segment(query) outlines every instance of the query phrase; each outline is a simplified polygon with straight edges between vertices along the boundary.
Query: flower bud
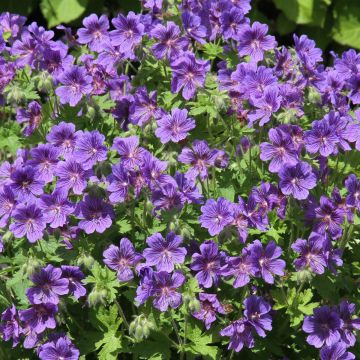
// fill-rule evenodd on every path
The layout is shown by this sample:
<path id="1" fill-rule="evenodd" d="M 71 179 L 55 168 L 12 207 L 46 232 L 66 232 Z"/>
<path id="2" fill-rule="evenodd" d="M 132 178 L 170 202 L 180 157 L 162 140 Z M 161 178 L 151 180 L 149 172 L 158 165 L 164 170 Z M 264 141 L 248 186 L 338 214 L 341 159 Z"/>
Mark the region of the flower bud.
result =
<path id="1" fill-rule="evenodd" d="M 52 90 L 53 82 L 52 83 L 52 78 L 49 74 L 48 72 L 44 71 L 45 72 L 41 72 L 35 79 L 37 87 L 37 90 L 41 92 L 48 93 Z"/>
<path id="2" fill-rule="evenodd" d="M 189 312 L 195 312 L 200 310 L 200 303 L 198 299 L 193 295 L 189 293 L 184 293 L 183 296 L 183 301 L 185 305 Z"/>
<path id="3" fill-rule="evenodd" d="M 145 203 L 145 208 L 147 213 L 151 213 L 152 209 L 153 209 L 153 205 L 151 201 L 148 198 Z"/>
<path id="4" fill-rule="evenodd" d="M 8 103 L 14 103 L 18 104 L 22 102 L 26 99 L 24 92 L 20 87 L 15 84 L 14 85 L 10 85 L 4 90 L 4 94 Z"/>
<path id="5" fill-rule="evenodd" d="M 99 304 L 105 304 L 107 295 L 107 290 L 103 288 L 96 285 L 92 290 L 88 296 L 87 301 L 90 307 L 93 307 L 98 305 Z"/>
<path id="6" fill-rule="evenodd" d="M 191 231 L 189 227 L 185 225 L 184 225 L 180 227 L 180 235 L 185 239 L 190 239 L 192 236 Z"/>
<path id="7" fill-rule="evenodd" d="M 88 117 L 92 120 L 95 118 L 96 112 L 95 108 L 91 106 L 88 106 L 87 109 L 86 113 Z"/>
<path id="8" fill-rule="evenodd" d="M 177 228 L 177 225 L 175 221 L 171 221 L 169 224 L 169 230 L 172 231 L 176 232 Z"/>
<path id="9" fill-rule="evenodd" d="M 95 260 L 94 259 L 91 255 L 84 253 L 83 252 L 77 260 L 77 265 L 80 266 L 84 265 L 83 266 L 88 269 L 91 269 L 93 265 Z"/>
<path id="10" fill-rule="evenodd" d="M 13 237 L 13 236 L 12 232 L 8 231 L 6 231 L 2 236 L 2 241 L 5 243 L 10 242 L 10 241 Z"/>
<path id="11" fill-rule="evenodd" d="M 38 270 L 41 265 L 42 265 L 40 261 L 36 258 L 32 256 L 30 256 L 25 264 L 22 265 L 22 272 L 28 277 L 29 277 Z"/>
<path id="12" fill-rule="evenodd" d="M 149 319 L 143 314 L 140 315 L 135 317 L 133 321 L 130 323 L 129 328 L 129 334 L 133 336 L 137 341 L 140 341 L 146 339 L 150 334 L 151 330 L 155 328 L 155 325 L 152 320 Z"/>
<path id="13" fill-rule="evenodd" d="M 296 279 L 298 283 L 304 283 L 308 282 L 312 279 L 313 275 L 312 271 L 311 271 L 308 269 L 302 269 L 304 270 L 297 271 L 296 274 Z"/>

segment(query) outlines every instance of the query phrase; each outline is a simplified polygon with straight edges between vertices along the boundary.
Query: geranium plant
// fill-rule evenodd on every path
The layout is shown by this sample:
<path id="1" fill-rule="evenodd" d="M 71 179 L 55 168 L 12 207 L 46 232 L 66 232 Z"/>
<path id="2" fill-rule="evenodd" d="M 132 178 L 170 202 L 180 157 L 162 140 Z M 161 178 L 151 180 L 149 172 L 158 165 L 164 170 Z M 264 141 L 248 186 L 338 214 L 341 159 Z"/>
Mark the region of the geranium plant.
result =
<path id="1" fill-rule="evenodd" d="M 309 37 L 294 35 L 294 48 L 280 47 L 266 25 L 249 19 L 250 0 L 182 1 L 143 0 L 141 13 L 120 14 L 113 19 L 93 14 L 83 19 L 83 26 L 75 31 L 60 25 L 56 33 L 15 14 L 0 14 L 1 165 L 0 170 L 0 257 L 1 359 L 73 360 L 78 359 L 234 359 L 355 359 L 360 353 L 356 343 L 356 331 L 360 329 L 358 279 L 360 272 L 360 109 L 360 55 L 353 50 L 334 55 L 330 66 L 322 64 L 322 52 Z"/>

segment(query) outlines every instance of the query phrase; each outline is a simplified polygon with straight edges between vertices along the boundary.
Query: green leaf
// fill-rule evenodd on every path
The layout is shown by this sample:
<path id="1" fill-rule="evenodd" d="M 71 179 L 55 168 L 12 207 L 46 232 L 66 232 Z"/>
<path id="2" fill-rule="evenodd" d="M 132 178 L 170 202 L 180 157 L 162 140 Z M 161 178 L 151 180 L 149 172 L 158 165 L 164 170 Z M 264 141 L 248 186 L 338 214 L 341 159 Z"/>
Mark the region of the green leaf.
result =
<path id="1" fill-rule="evenodd" d="M 225 188 L 220 188 L 218 189 L 219 195 L 220 196 L 225 198 L 233 202 L 234 200 L 235 194 L 235 190 L 233 186 L 231 185 Z"/>
<path id="2" fill-rule="evenodd" d="M 285 0 L 274 0 L 276 7 L 280 10 L 282 10 L 288 19 L 298 24 L 311 24 L 315 26 L 323 27 L 325 22 L 326 13 L 327 7 L 325 3 L 318 0 L 295 0 L 291 1 Z"/>
<path id="3" fill-rule="evenodd" d="M 289 33 L 294 31 L 296 27 L 296 24 L 291 20 L 287 18 L 284 14 L 285 13 L 280 13 L 276 20 L 276 29 L 279 33 L 281 35 L 285 35 Z"/>
<path id="4" fill-rule="evenodd" d="M 334 7 L 334 15 L 333 38 L 342 45 L 346 45 L 354 47 L 360 49 L 360 2 L 357 0 L 337 0 Z"/>
<path id="5" fill-rule="evenodd" d="M 41 0 L 40 7 L 43 14 L 47 21 L 50 28 L 62 23 L 68 23 L 76 19 L 81 16 L 84 12 L 88 4 L 88 0 Z"/>
<path id="6" fill-rule="evenodd" d="M 205 43 L 203 47 L 204 52 L 207 56 L 208 59 L 213 59 L 223 54 L 223 47 L 219 45 L 212 43 Z"/>
<path id="7" fill-rule="evenodd" d="M 96 349 L 100 349 L 98 356 L 98 360 L 117 360 L 120 353 L 123 352 L 122 335 L 121 333 L 114 331 L 110 331 L 105 333 L 102 339 L 95 344 Z"/>
<path id="8" fill-rule="evenodd" d="M 191 342 L 185 346 L 185 350 L 195 355 L 201 356 L 205 359 L 217 359 L 219 356 L 219 348 L 216 346 L 210 346 L 213 341 L 213 335 L 206 332 L 204 334 L 202 330 L 196 321 L 190 320 L 188 326 L 188 330 L 186 336 Z"/>

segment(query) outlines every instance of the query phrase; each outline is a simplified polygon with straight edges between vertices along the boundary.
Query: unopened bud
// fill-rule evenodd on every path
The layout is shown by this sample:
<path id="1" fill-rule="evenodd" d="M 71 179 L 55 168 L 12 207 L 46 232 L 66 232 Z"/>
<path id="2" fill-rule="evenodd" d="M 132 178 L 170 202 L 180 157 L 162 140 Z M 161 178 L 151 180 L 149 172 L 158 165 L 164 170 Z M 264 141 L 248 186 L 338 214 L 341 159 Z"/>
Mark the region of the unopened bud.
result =
<path id="1" fill-rule="evenodd" d="M 35 79 L 38 91 L 46 93 L 49 93 L 52 89 L 53 83 L 52 78 L 49 74 L 48 72 L 44 71 L 45 72 L 41 72 Z"/>
<path id="2" fill-rule="evenodd" d="M 298 283 L 304 283 L 308 282 L 312 279 L 313 275 L 312 271 L 311 271 L 308 269 L 304 269 L 297 272 L 296 273 L 296 279 Z"/>
<path id="3" fill-rule="evenodd" d="M 41 263 L 38 259 L 31 256 L 30 256 L 25 264 L 22 265 L 22 270 L 24 274 L 28 277 L 29 277 L 33 274 L 41 267 Z"/>
<path id="4" fill-rule="evenodd" d="M 92 290 L 88 296 L 87 301 L 90 307 L 92 307 L 96 306 L 100 304 L 105 304 L 108 293 L 106 289 L 95 286 Z"/>
<path id="5" fill-rule="evenodd" d="M 15 85 L 10 85 L 5 89 L 4 94 L 8 103 L 14 103 L 18 104 L 24 101 L 26 97 L 24 92 L 19 86 Z"/>
<path id="6" fill-rule="evenodd" d="M 95 108 L 91 106 L 89 106 L 87 107 L 87 111 L 86 113 L 88 117 L 92 120 L 95 118 L 96 112 Z"/>
<path id="7" fill-rule="evenodd" d="M 135 317 L 133 321 L 130 323 L 129 328 L 129 334 L 133 336 L 136 340 L 140 341 L 147 338 L 150 334 L 151 330 L 155 328 L 155 325 L 152 320 L 149 319 L 143 314 L 140 315 Z"/>
<path id="8" fill-rule="evenodd" d="M 83 266 L 88 269 L 91 269 L 93 265 L 95 260 L 94 259 L 91 255 L 84 253 L 83 252 L 77 260 L 77 265 L 79 266 Z"/>

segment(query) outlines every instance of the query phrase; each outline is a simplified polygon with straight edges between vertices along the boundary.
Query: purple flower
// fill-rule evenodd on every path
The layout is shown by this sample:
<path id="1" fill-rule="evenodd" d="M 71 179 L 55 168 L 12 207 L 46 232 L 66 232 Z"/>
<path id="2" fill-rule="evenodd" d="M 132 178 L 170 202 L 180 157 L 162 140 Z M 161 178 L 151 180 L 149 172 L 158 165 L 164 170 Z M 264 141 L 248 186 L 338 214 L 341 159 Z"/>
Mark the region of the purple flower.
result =
<path id="1" fill-rule="evenodd" d="M 153 276 L 154 272 L 152 268 L 148 267 L 144 266 L 146 267 L 139 267 L 139 274 L 140 280 L 138 288 L 137 286 L 135 301 L 137 306 L 139 306 L 145 303 L 147 299 L 151 297 L 153 295 L 154 291 L 154 286 Z"/>
<path id="2" fill-rule="evenodd" d="M 44 217 L 47 223 L 49 223 L 51 228 L 58 228 L 63 226 L 67 221 L 67 217 L 74 212 L 74 204 L 68 201 L 67 197 L 62 191 L 56 191 L 52 194 L 43 194 L 40 199 L 38 205 L 40 209 L 44 210 Z"/>
<path id="3" fill-rule="evenodd" d="M 72 189 L 75 195 L 81 195 L 87 186 L 87 182 L 88 178 L 92 175 L 92 169 L 85 170 L 81 164 L 77 162 L 74 158 L 70 158 L 65 161 L 60 161 L 57 165 L 55 171 L 55 175 L 59 177 L 59 178 L 56 184 L 56 189 L 60 190 L 67 195 L 68 191 Z"/>
<path id="4" fill-rule="evenodd" d="M 251 258 L 255 267 L 259 268 L 259 273 L 266 283 L 273 284 L 274 282 L 274 275 L 284 276 L 284 269 L 286 264 L 284 260 L 278 259 L 282 253 L 282 249 L 273 241 L 269 242 L 265 249 L 259 240 L 255 240 L 252 244 L 249 245 L 247 249 L 249 250 Z"/>
<path id="5" fill-rule="evenodd" d="M 11 48 L 11 55 L 17 56 L 16 60 L 16 64 L 19 68 L 24 67 L 28 65 L 32 68 L 34 68 L 38 62 L 39 58 L 39 53 L 41 49 L 40 43 L 31 35 L 29 31 L 24 31 L 21 35 L 21 40 L 15 40 L 15 41 Z"/>
<path id="6" fill-rule="evenodd" d="M 93 197 L 85 195 L 84 199 L 78 203 L 77 207 L 75 211 L 77 215 L 81 220 L 78 225 L 80 229 L 84 230 L 86 234 L 90 234 L 95 232 L 102 233 L 111 226 L 114 215 L 113 209 L 111 205 L 105 202 L 101 199 L 97 197 Z"/>
<path id="7" fill-rule="evenodd" d="M 187 175 L 179 172 L 176 172 L 175 176 L 175 180 L 178 186 L 178 189 L 182 196 L 183 197 L 182 202 L 194 203 L 196 204 L 201 203 L 202 197 L 196 184 L 195 180 L 186 176 Z"/>
<path id="8" fill-rule="evenodd" d="M 165 183 L 164 185 L 160 185 L 158 189 L 153 191 L 151 200 L 154 206 L 153 210 L 154 212 L 162 210 L 181 209 L 183 207 L 185 200 L 181 193 L 180 193 L 175 185 L 171 182 L 169 183 Z"/>
<path id="9" fill-rule="evenodd" d="M 91 169 L 93 165 L 100 161 L 103 161 L 107 159 L 107 148 L 104 144 L 105 136 L 101 134 L 96 130 L 89 132 L 79 132 L 79 135 L 76 141 L 76 148 L 74 152 L 74 156 L 78 162 L 80 162 L 85 170 Z"/>
<path id="10" fill-rule="evenodd" d="M 320 205 L 314 209 L 315 215 L 316 223 L 313 230 L 321 234 L 325 234 L 325 232 L 329 232 L 333 239 L 337 239 L 341 236 L 342 232 L 341 226 L 344 220 L 344 213 L 343 209 L 338 208 L 332 201 L 324 196 L 320 196 Z"/>
<path id="11" fill-rule="evenodd" d="M 65 70 L 61 76 L 60 74 L 59 81 L 61 82 L 62 86 L 57 87 L 56 92 L 60 99 L 61 104 L 68 104 L 71 106 L 76 106 L 84 95 L 90 94 L 92 90 L 92 78 L 89 74 L 88 76 L 85 67 L 76 66 L 72 66 Z"/>
<path id="12" fill-rule="evenodd" d="M 359 89 L 360 85 L 360 78 L 359 74 L 355 74 L 351 76 L 347 83 L 349 88 L 350 88 L 350 93 L 349 91 L 348 97 L 354 105 L 355 104 L 360 104 L 360 93 Z"/>
<path id="13" fill-rule="evenodd" d="M 300 60 L 304 63 L 310 64 L 311 65 L 315 65 L 317 61 L 318 62 L 322 61 L 322 53 L 321 49 L 315 47 L 315 42 L 307 37 L 306 35 L 301 35 L 299 39 L 294 33 L 293 37 L 295 45 L 295 49 L 298 56 Z"/>
<path id="14" fill-rule="evenodd" d="M 62 274 L 62 278 L 68 280 L 68 284 L 69 294 L 72 294 L 77 300 L 81 297 L 86 295 L 86 290 L 82 283 L 82 281 L 85 277 L 84 275 L 78 266 L 62 265 L 61 266 Z"/>
<path id="15" fill-rule="evenodd" d="M 252 327 L 250 323 L 244 319 L 240 319 L 242 320 L 237 320 L 231 323 L 231 324 L 220 331 L 220 335 L 230 337 L 230 342 L 228 348 L 229 350 L 233 350 L 238 353 L 245 345 L 247 348 L 253 348 L 255 344 L 254 339 L 252 333 Z"/>
<path id="16" fill-rule="evenodd" d="M 163 0 L 145 0 L 144 7 L 155 14 L 161 12 L 161 11 L 163 4 Z"/>
<path id="17" fill-rule="evenodd" d="M 199 320 L 203 321 L 207 330 L 209 330 L 213 322 L 216 321 L 216 313 L 222 314 L 226 314 L 225 310 L 217 298 L 216 294 L 199 293 L 200 306 L 200 310 L 192 313 L 193 316 Z"/>
<path id="18" fill-rule="evenodd" d="M 264 337 L 266 336 L 265 331 L 269 331 L 272 330 L 272 319 L 270 314 L 269 314 L 271 310 L 271 306 L 265 301 L 260 297 L 252 295 L 244 300 L 244 316 L 247 320 L 252 326 L 255 330 L 259 336 Z"/>
<path id="19" fill-rule="evenodd" d="M 67 336 L 60 336 L 51 341 L 45 343 L 39 347 L 38 351 L 38 355 L 40 360 L 78 360 L 80 355 L 79 350 L 75 347 Z"/>
<path id="20" fill-rule="evenodd" d="M 17 310 L 14 304 L 12 304 L 12 306 L 8 308 L 4 311 L 2 313 L 0 327 L 0 335 L 1 333 L 3 341 L 9 341 L 11 338 L 13 342 L 13 347 L 14 347 L 19 343 L 19 339 L 21 332 L 21 328 L 19 324 L 18 319 Z"/>
<path id="21" fill-rule="evenodd" d="M 208 229 L 210 235 L 213 236 L 217 235 L 228 225 L 233 221 L 232 211 L 232 207 L 230 202 L 224 198 L 220 197 L 216 202 L 214 199 L 209 199 L 201 209 L 202 214 L 199 218 L 202 227 Z"/>
<path id="22" fill-rule="evenodd" d="M 355 113 L 357 120 L 353 122 L 350 122 L 346 129 L 344 136 L 344 138 L 350 142 L 355 142 L 355 148 L 360 151 L 360 111 L 355 109 Z"/>
<path id="23" fill-rule="evenodd" d="M 79 44 L 88 44 L 90 50 L 98 52 L 102 51 L 104 49 L 104 45 L 110 43 L 108 31 L 109 27 L 109 22 L 107 16 L 103 14 L 99 19 L 96 14 L 92 14 L 83 19 L 83 24 L 85 28 L 81 28 L 77 30 L 78 40 Z"/>
<path id="24" fill-rule="evenodd" d="M 327 120 L 324 119 L 319 121 L 314 121 L 312 124 L 312 130 L 306 131 L 304 135 L 304 139 L 306 150 L 310 153 L 315 153 L 319 152 L 322 156 L 326 157 L 332 154 L 336 151 L 336 146 L 339 140 L 335 130 L 334 126 L 331 126 Z"/>
<path id="25" fill-rule="evenodd" d="M 175 271 L 173 274 L 163 271 L 153 273 L 153 295 L 155 298 L 153 302 L 154 307 L 162 312 L 167 311 L 169 307 L 174 309 L 180 306 L 182 299 L 182 295 L 175 290 L 184 284 L 185 280 L 185 276 L 179 271 Z"/>
<path id="26" fill-rule="evenodd" d="M 291 248 L 301 256 L 294 261 L 295 268 L 298 270 L 301 270 L 308 267 L 316 274 L 324 274 L 324 269 L 327 265 L 326 259 L 324 251 L 324 242 L 322 238 L 323 237 L 313 236 L 310 235 L 308 241 L 301 239 L 297 239 L 296 242 L 291 245 Z"/>
<path id="27" fill-rule="evenodd" d="M 44 182 L 38 178 L 38 176 L 35 170 L 32 166 L 25 166 L 12 172 L 10 176 L 11 182 L 9 186 L 19 200 L 27 201 L 31 200 L 35 200 L 37 195 L 42 195 L 43 191 Z"/>
<path id="28" fill-rule="evenodd" d="M 348 346 L 354 346 L 356 342 L 356 337 L 354 334 L 354 330 L 360 330 L 360 318 L 352 318 L 356 310 L 354 303 L 350 303 L 344 299 L 340 304 L 338 311 L 340 318 L 343 322 L 341 329 L 341 340 Z"/>
<path id="29" fill-rule="evenodd" d="M 334 344 L 329 346 L 325 346 L 321 349 L 320 354 L 320 359 L 323 360 L 351 360 L 355 359 L 355 355 L 347 351 L 347 345 L 341 342 L 338 342 Z"/>
<path id="30" fill-rule="evenodd" d="M 244 24 L 241 29 L 238 38 L 239 48 L 238 46 L 239 56 L 244 56 L 249 55 L 253 61 L 259 61 L 263 60 L 264 52 L 275 48 L 277 44 L 274 37 L 269 35 L 266 35 L 268 31 L 268 26 L 264 24 L 258 22 L 254 22 L 251 26 L 247 24 Z"/>
<path id="31" fill-rule="evenodd" d="M 194 97 L 196 92 L 196 88 L 198 87 L 202 88 L 204 86 L 205 82 L 206 73 L 210 70 L 210 65 L 209 61 L 199 60 L 201 59 L 196 59 L 194 54 L 189 52 L 185 52 L 182 56 L 175 60 L 171 64 L 172 74 L 171 91 L 174 93 L 178 93 L 182 89 L 182 94 L 185 100 L 189 100 Z"/>
<path id="32" fill-rule="evenodd" d="M 279 186 L 281 190 L 284 195 L 293 195 L 295 199 L 302 200 L 306 199 L 309 195 L 309 190 L 314 188 L 316 186 L 317 180 L 315 175 L 312 171 L 312 167 L 308 163 L 304 162 L 298 162 L 295 166 L 289 165 L 285 165 L 280 169 L 279 174 L 280 181 L 279 182 Z"/>
<path id="33" fill-rule="evenodd" d="M 68 287 L 69 283 L 68 279 L 62 278 L 62 272 L 60 268 L 55 268 L 49 264 L 38 272 L 34 274 L 30 277 L 35 286 L 29 288 L 26 292 L 26 294 L 31 304 L 44 304 L 48 303 L 57 304 L 59 303 L 59 296 L 67 294 L 69 291 Z"/>
<path id="34" fill-rule="evenodd" d="M 129 111 L 129 119 L 132 123 L 142 127 L 148 123 L 151 119 L 155 117 L 155 118 L 159 117 L 161 113 L 157 106 L 157 91 L 153 91 L 148 94 L 145 87 L 139 87 L 134 95 L 134 99 L 130 106 Z"/>
<path id="35" fill-rule="evenodd" d="M 0 228 L 2 228 L 6 226 L 13 211 L 16 204 L 15 195 L 11 189 L 8 185 L 6 185 L 0 188 Z"/>
<path id="36" fill-rule="evenodd" d="M 108 178 L 109 184 L 106 190 L 110 192 L 109 200 L 113 203 L 121 203 L 125 201 L 127 196 L 130 183 L 130 178 L 128 173 L 121 163 L 112 166 L 112 172 Z"/>
<path id="37" fill-rule="evenodd" d="M 155 132 L 156 136 L 160 139 L 161 143 L 165 144 L 171 141 L 176 143 L 185 139 L 189 135 L 189 131 L 195 128 L 195 123 L 194 119 L 187 117 L 188 111 L 185 109 L 181 110 L 176 108 L 171 110 L 171 114 L 165 114 L 157 120 L 158 127 Z"/>
<path id="38" fill-rule="evenodd" d="M 160 233 L 156 233 L 149 237 L 148 237 L 146 241 L 149 247 L 143 251 L 143 255 L 146 260 L 146 265 L 151 266 L 156 266 L 158 271 L 173 272 L 175 264 L 181 264 L 184 262 L 187 251 L 184 247 L 179 247 L 182 241 L 182 237 L 177 235 L 173 232 L 167 233 L 166 240 Z"/>
<path id="39" fill-rule="evenodd" d="M 192 148 L 184 147 L 181 152 L 178 158 L 179 162 L 192 165 L 187 174 L 188 174 L 190 178 L 194 178 L 199 175 L 201 180 L 207 179 L 208 173 L 208 167 L 214 166 L 217 155 L 217 149 L 210 149 L 207 142 L 203 140 L 195 140 L 192 145 Z"/>
<path id="40" fill-rule="evenodd" d="M 147 151 L 143 158 L 143 163 L 141 169 L 143 175 L 148 186 L 152 189 L 159 188 L 159 186 L 169 184 L 173 184 L 174 182 L 173 178 L 169 175 L 163 173 L 166 169 L 169 164 L 165 161 L 161 161 L 149 153 Z"/>
<path id="41" fill-rule="evenodd" d="M 214 281 L 216 285 L 217 284 L 223 271 L 222 260 L 223 260 L 222 256 L 218 251 L 218 247 L 216 243 L 212 241 L 206 241 L 200 245 L 200 253 L 194 253 L 192 256 L 192 262 L 190 266 L 191 270 L 198 272 L 195 277 L 200 285 L 206 288 L 210 288 L 213 284 Z"/>
<path id="42" fill-rule="evenodd" d="M 28 205 L 18 205 L 14 211 L 12 215 L 14 222 L 9 226 L 9 230 L 13 233 L 16 238 L 20 238 L 26 235 L 29 242 L 33 243 L 42 238 L 46 224 L 45 218 L 42 213 L 41 209 L 32 203 Z"/>
<path id="43" fill-rule="evenodd" d="M 144 32 L 144 25 L 140 21 L 140 15 L 136 15 L 131 10 L 126 17 L 120 13 L 116 18 L 112 19 L 112 23 L 116 29 L 110 32 L 111 42 L 113 46 L 119 46 L 119 50 L 124 53 L 132 52 L 133 48 L 141 43 Z"/>
<path id="44" fill-rule="evenodd" d="M 72 66 L 74 60 L 72 55 L 68 55 L 68 46 L 59 41 L 58 43 L 50 48 L 44 48 L 43 58 L 40 62 L 42 68 L 48 71 L 57 82 L 59 78 L 66 69 Z"/>
<path id="45" fill-rule="evenodd" d="M 346 180 L 345 181 L 345 186 L 348 191 L 348 194 L 346 198 L 346 202 L 347 204 L 356 208 L 360 211 L 360 180 L 354 174 L 350 174 Z"/>
<path id="46" fill-rule="evenodd" d="M 269 138 L 271 143 L 264 142 L 260 144 L 260 151 L 261 149 L 260 158 L 261 160 L 266 161 L 271 160 L 269 167 L 269 171 L 275 173 L 279 171 L 283 165 L 296 165 L 298 161 L 298 157 L 296 149 L 291 138 L 288 133 L 286 133 L 277 128 L 269 130 Z"/>
<path id="47" fill-rule="evenodd" d="M 103 253 L 104 258 L 104 262 L 108 267 L 117 272 L 117 277 L 119 281 L 128 281 L 134 278 L 132 268 L 134 267 L 143 259 L 142 255 L 136 252 L 133 245 L 130 240 L 126 238 L 122 238 L 118 247 L 114 245 L 110 245 Z"/>
<path id="48" fill-rule="evenodd" d="M 252 111 L 248 114 L 249 126 L 252 126 L 255 121 L 260 120 L 259 125 L 262 126 L 270 121 L 270 118 L 272 114 L 279 110 L 281 101 L 281 97 L 279 94 L 278 87 L 274 86 L 269 86 L 265 88 L 265 89 L 262 97 L 253 99 L 252 104 L 258 109 Z"/>
<path id="49" fill-rule="evenodd" d="M 220 18 L 221 30 L 225 40 L 231 39 L 238 40 L 243 28 L 246 24 L 246 20 L 243 12 L 239 9 L 235 7 L 231 7 L 229 11 L 225 11 L 221 14 Z"/>
<path id="50" fill-rule="evenodd" d="M 8 12 L 2 12 L 0 16 L 0 27 L 3 33 L 10 33 L 10 34 L 12 38 L 16 38 L 21 32 L 22 28 L 26 21 L 26 17 L 15 14 L 12 14 Z"/>
<path id="51" fill-rule="evenodd" d="M 128 136 L 130 137 L 123 138 L 117 137 L 114 139 L 112 149 L 117 151 L 121 158 L 121 162 L 126 170 L 133 170 L 137 167 L 141 166 L 143 162 L 143 157 L 145 153 L 145 150 L 139 146 L 139 138 L 136 136 Z"/>
<path id="52" fill-rule="evenodd" d="M 29 326 L 30 330 L 34 331 L 37 335 L 43 332 L 47 329 L 55 329 L 56 326 L 55 315 L 58 311 L 58 306 L 52 303 L 48 303 L 46 304 L 42 304 L 32 305 L 32 307 L 28 309 L 19 311 L 19 316 L 20 320 L 24 322 Z"/>
<path id="53" fill-rule="evenodd" d="M 60 150 L 60 155 L 67 159 L 72 156 L 73 152 L 75 148 L 75 144 L 79 133 L 75 131 L 75 125 L 71 123 L 61 122 L 58 125 L 54 125 L 46 137 L 46 140 Z"/>
<path id="54" fill-rule="evenodd" d="M 51 144 L 41 144 L 31 150 L 30 152 L 32 159 L 27 162 L 27 165 L 31 166 L 36 170 L 38 175 L 38 179 L 43 181 L 47 184 L 53 180 L 53 176 L 54 170 L 58 161 L 59 154 L 59 150 Z"/>
<path id="55" fill-rule="evenodd" d="M 41 122 L 42 118 L 41 110 L 41 106 L 38 102 L 34 101 L 33 101 L 28 104 L 28 108 L 26 109 L 18 109 L 16 115 L 16 119 L 18 123 L 26 125 L 23 130 L 23 134 L 26 136 L 31 136 L 34 132 L 39 126 Z"/>
<path id="56" fill-rule="evenodd" d="M 190 38 L 192 38 L 197 41 L 201 44 L 205 43 L 204 37 L 206 37 L 206 27 L 202 25 L 201 24 L 201 18 L 198 16 L 185 10 L 181 15 L 181 19 L 183 24 L 183 28 Z"/>
<path id="57" fill-rule="evenodd" d="M 181 33 L 180 29 L 173 21 L 168 21 L 165 26 L 161 24 L 156 25 L 151 31 L 151 37 L 159 41 L 152 46 L 152 50 L 156 58 L 160 60 L 165 57 L 170 60 L 178 58 L 181 54 L 188 47 L 189 41 L 184 37 L 180 37 Z"/>
<path id="58" fill-rule="evenodd" d="M 233 285 L 234 288 L 244 287 L 246 285 L 250 282 L 250 278 L 256 276 L 258 270 L 257 266 L 254 266 L 253 261 L 250 255 L 250 252 L 245 248 L 240 256 L 236 257 L 229 257 L 227 260 L 227 266 L 224 272 L 224 276 L 234 276 L 235 278 Z"/>
<path id="59" fill-rule="evenodd" d="M 307 340 L 308 343 L 318 348 L 322 347 L 324 345 L 330 346 L 336 343 L 340 340 L 340 330 L 343 323 L 336 311 L 332 310 L 329 306 L 324 306 L 314 309 L 314 315 L 305 317 L 302 328 L 304 332 L 308 333 Z"/>

